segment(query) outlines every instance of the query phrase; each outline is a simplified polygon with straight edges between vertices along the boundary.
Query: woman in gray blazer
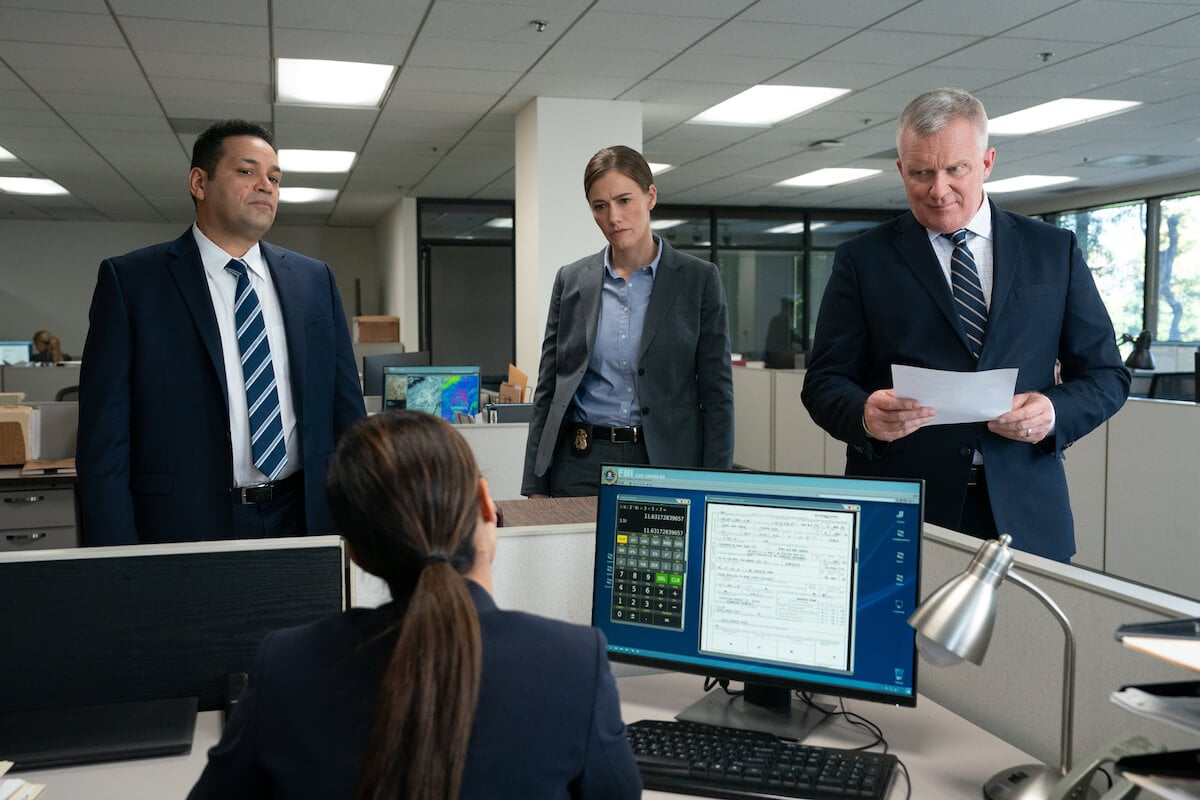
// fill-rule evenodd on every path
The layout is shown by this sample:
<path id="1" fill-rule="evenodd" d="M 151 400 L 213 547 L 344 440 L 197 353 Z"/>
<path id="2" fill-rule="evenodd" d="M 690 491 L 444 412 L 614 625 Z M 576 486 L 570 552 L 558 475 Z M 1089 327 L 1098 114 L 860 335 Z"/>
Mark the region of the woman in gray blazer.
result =
<path id="1" fill-rule="evenodd" d="M 535 798 L 631 800 L 640 796 L 642 785 L 624 727 L 603 634 L 596 629 L 497 608 L 491 597 L 491 562 L 496 548 L 496 509 L 466 441 L 439 417 L 416 411 L 391 411 L 358 421 L 343 436 L 329 466 L 327 483 L 330 508 L 357 564 L 388 582 L 394 602 L 377 609 L 357 609 L 268 635 L 260 647 L 250 681 L 191 795 L 192 800 L 382 798 L 525 800 Z"/>
<path id="2" fill-rule="evenodd" d="M 733 465 L 733 395 L 726 299 L 716 265 L 677 251 L 650 230 L 650 213 L 658 198 L 651 171 L 641 153 L 624 146 L 603 148 L 590 159 L 584 173 L 584 190 L 595 221 L 609 243 L 605 250 L 559 269 L 552 294 L 527 444 L 522 491 L 527 496 L 573 496 L 598 494 L 600 464 L 620 463 L 723 468 Z"/>

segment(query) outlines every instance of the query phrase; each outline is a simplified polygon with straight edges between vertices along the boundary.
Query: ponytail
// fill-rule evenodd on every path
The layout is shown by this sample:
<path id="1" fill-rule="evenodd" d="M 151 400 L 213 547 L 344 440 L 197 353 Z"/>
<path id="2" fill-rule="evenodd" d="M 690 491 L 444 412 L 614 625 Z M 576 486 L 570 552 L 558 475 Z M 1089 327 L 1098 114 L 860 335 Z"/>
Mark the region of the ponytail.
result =
<path id="1" fill-rule="evenodd" d="M 424 567 L 404 615 L 403 622 L 381 684 L 379 698 L 360 781 L 357 800 L 391 800 L 399 798 L 454 800 L 459 794 L 478 697 L 481 669 L 482 649 L 477 612 L 464 579 L 448 561 L 431 561 Z"/>

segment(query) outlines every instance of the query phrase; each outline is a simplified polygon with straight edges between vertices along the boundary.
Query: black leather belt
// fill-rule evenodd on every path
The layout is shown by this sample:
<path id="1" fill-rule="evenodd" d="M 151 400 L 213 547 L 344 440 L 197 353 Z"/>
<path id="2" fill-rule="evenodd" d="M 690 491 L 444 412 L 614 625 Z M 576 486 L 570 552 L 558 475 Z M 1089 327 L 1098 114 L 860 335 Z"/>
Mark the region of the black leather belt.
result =
<path id="1" fill-rule="evenodd" d="M 986 479 L 983 464 L 973 464 L 969 470 L 967 484 L 968 488 L 986 485 Z"/>
<path id="2" fill-rule="evenodd" d="M 591 437 L 595 440 L 605 441 L 613 443 L 636 443 L 642 439 L 642 426 L 613 427 L 581 424 L 577 423 L 577 427 L 589 428 Z"/>
<path id="3" fill-rule="evenodd" d="M 302 484 L 302 470 L 278 481 L 241 487 L 232 487 L 230 491 L 233 503 L 239 505 L 251 505 L 262 502 L 267 502 L 281 497 L 299 488 Z"/>

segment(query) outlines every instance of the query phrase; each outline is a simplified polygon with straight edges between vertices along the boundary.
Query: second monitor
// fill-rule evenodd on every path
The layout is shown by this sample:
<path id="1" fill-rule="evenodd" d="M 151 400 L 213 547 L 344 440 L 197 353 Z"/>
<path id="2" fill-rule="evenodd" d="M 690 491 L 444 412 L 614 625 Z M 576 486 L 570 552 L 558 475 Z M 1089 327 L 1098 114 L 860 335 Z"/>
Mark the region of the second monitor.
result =
<path id="1" fill-rule="evenodd" d="M 480 368 L 475 366 L 397 366 L 385 368 L 382 403 L 383 410 L 398 408 L 423 411 L 437 415 L 450 422 L 454 422 L 458 413 L 476 416 L 480 409 Z"/>

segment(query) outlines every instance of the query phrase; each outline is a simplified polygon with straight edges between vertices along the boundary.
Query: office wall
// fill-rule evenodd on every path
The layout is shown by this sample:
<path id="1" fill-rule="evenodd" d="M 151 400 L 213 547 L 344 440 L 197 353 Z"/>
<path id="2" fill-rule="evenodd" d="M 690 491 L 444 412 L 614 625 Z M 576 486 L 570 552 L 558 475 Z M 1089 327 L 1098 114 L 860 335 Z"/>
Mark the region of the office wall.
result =
<path id="1" fill-rule="evenodd" d="M 99 264 L 104 258 L 177 237 L 186 229 L 185 225 L 99 222 L 55 222 L 0 220 L 0 339 L 27 339 L 38 329 L 49 329 L 59 337 L 65 351 L 73 356 L 81 355 L 87 331 L 87 316 Z M 381 313 L 380 273 L 374 229 L 367 228 L 337 228 L 313 226 L 289 226 L 280 224 L 271 231 L 268 241 L 329 262 L 335 273 L 348 316 L 353 315 L 354 278 L 362 280 L 363 313 Z"/>

